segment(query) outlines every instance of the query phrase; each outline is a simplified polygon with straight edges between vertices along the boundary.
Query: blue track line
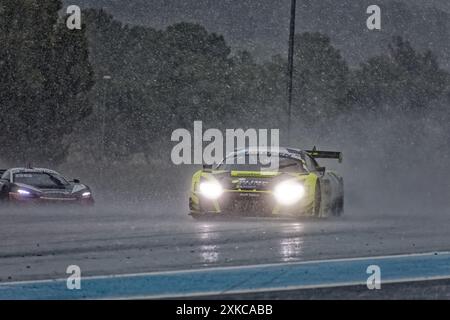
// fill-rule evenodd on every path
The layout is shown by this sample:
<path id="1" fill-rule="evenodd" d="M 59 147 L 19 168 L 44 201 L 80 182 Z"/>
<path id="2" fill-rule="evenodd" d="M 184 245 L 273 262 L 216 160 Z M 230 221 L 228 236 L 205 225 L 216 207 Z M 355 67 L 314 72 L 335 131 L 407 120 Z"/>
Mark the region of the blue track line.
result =
<path id="1" fill-rule="evenodd" d="M 68 290 L 66 286 L 66 280 L 55 280 L 28 282 L 21 282 L 0 284 L 0 299 L 92 299 L 115 298 L 139 298 L 184 297 L 235 292 L 250 292 L 292 289 L 359 284 L 365 284 L 368 277 L 366 270 L 369 265 L 378 265 L 381 269 L 381 280 L 385 282 L 396 282 L 422 280 L 437 278 L 450 278 L 450 252 L 352 259 L 330 260 L 281 264 L 222 268 L 173 272 L 84 278 L 81 282 L 82 290 Z"/>

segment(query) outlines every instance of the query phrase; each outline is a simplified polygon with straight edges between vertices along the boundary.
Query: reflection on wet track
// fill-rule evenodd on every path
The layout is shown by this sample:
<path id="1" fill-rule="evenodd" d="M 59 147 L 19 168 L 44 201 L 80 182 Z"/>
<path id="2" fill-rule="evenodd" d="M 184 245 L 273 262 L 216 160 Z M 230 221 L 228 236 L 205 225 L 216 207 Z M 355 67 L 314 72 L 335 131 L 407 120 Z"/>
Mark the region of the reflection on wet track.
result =
<path id="1" fill-rule="evenodd" d="M 282 257 L 282 261 L 285 262 L 294 261 L 298 259 L 297 257 L 301 255 L 301 253 L 303 242 L 302 238 L 296 237 L 297 238 L 293 238 L 285 239 L 281 240 L 281 250 L 280 250 Z"/>
<path id="2" fill-rule="evenodd" d="M 286 237 L 280 241 L 280 247 L 281 259 L 283 262 L 287 262 L 294 261 L 298 260 L 298 257 L 302 256 L 302 251 L 304 242 L 302 237 L 299 236 L 302 234 L 303 229 L 303 225 L 300 223 L 292 223 L 291 228 L 286 230 L 285 229 Z"/>

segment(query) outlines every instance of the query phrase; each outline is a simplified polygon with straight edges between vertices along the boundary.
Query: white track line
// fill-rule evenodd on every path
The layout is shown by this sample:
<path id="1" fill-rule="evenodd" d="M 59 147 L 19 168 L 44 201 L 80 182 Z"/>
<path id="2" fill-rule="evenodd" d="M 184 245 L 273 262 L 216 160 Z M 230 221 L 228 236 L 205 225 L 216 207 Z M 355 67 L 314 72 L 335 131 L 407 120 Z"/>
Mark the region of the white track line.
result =
<path id="1" fill-rule="evenodd" d="M 344 283 L 339 283 L 316 285 L 306 285 L 283 287 L 277 287 L 257 289 L 250 289 L 210 292 L 203 292 L 184 294 L 153 295 L 128 297 L 122 298 L 115 298 L 113 295 L 109 298 L 102 298 L 98 300 L 148 300 L 186 298 L 203 297 L 223 295 L 242 294 L 278 292 L 293 291 L 298 290 L 332 288 L 366 285 L 366 282 L 342 282 Z M 450 275 L 448 276 L 425 277 L 415 278 L 410 278 L 398 280 L 388 280 L 382 281 L 381 285 L 390 284 L 396 284 L 414 282 L 420 282 L 438 280 L 450 280 Z"/>
<path id="2" fill-rule="evenodd" d="M 192 269 L 154 272 L 142 273 L 121 274 L 113 275 L 94 276 L 82 277 L 83 281 L 89 280 L 112 279 L 118 279 L 130 277 L 138 277 L 179 274 L 185 274 L 220 271 L 254 269 L 270 267 L 275 267 L 292 266 L 313 264 L 320 263 L 347 262 L 367 260 L 378 260 L 402 258 L 446 255 L 450 255 L 450 251 L 442 251 L 440 252 L 435 252 L 419 253 L 394 255 L 374 256 L 350 258 L 344 258 L 320 260 L 315 260 L 295 262 L 248 265 L 242 266 L 233 266 L 209 268 Z M 58 279 L 30 280 L 25 281 L 7 282 L 0 282 L 0 286 L 33 284 L 59 282 L 66 282 L 67 278 L 62 278 Z"/>

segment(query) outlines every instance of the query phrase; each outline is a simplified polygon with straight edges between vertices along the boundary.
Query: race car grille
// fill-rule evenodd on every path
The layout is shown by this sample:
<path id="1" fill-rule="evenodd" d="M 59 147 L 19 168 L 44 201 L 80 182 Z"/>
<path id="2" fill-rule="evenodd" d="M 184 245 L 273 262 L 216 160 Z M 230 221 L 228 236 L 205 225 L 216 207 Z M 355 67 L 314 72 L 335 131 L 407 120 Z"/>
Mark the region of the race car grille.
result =
<path id="1" fill-rule="evenodd" d="M 232 183 L 232 190 L 245 190 L 264 191 L 269 190 L 271 186 L 271 181 L 267 179 L 255 178 L 250 178 L 246 177 L 248 178 L 241 178 L 237 180 L 233 185 Z"/>
<path id="2" fill-rule="evenodd" d="M 265 194 L 248 192 L 247 193 L 243 192 L 244 193 L 237 193 L 229 194 L 228 197 L 224 197 L 219 203 L 222 213 L 236 214 L 244 216 L 267 216 L 272 214 L 273 208 L 272 198 Z"/>
<path id="3" fill-rule="evenodd" d="M 73 195 L 74 194 L 60 192 L 44 192 L 40 197 L 41 200 L 50 201 L 73 201 L 78 199 Z"/>

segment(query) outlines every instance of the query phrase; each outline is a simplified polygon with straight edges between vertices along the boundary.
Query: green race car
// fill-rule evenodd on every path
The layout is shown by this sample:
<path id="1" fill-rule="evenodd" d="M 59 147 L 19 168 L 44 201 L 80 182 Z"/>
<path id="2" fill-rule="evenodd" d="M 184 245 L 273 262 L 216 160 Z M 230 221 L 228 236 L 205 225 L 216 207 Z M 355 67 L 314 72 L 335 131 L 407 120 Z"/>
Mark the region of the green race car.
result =
<path id="1" fill-rule="evenodd" d="M 344 213 L 344 187 L 343 178 L 336 173 L 318 165 L 316 158 L 321 158 L 342 160 L 342 152 L 319 151 L 315 148 L 311 151 L 287 148 L 279 148 L 276 152 L 258 149 L 247 149 L 236 151 L 227 156 L 220 164 L 213 166 L 207 166 L 193 175 L 189 201 L 190 215 L 195 218 L 230 215 L 251 216 L 312 216 L 316 217 L 339 216 Z M 269 154 L 278 161 L 278 170 L 268 170 L 258 162 L 250 161 Z"/>

